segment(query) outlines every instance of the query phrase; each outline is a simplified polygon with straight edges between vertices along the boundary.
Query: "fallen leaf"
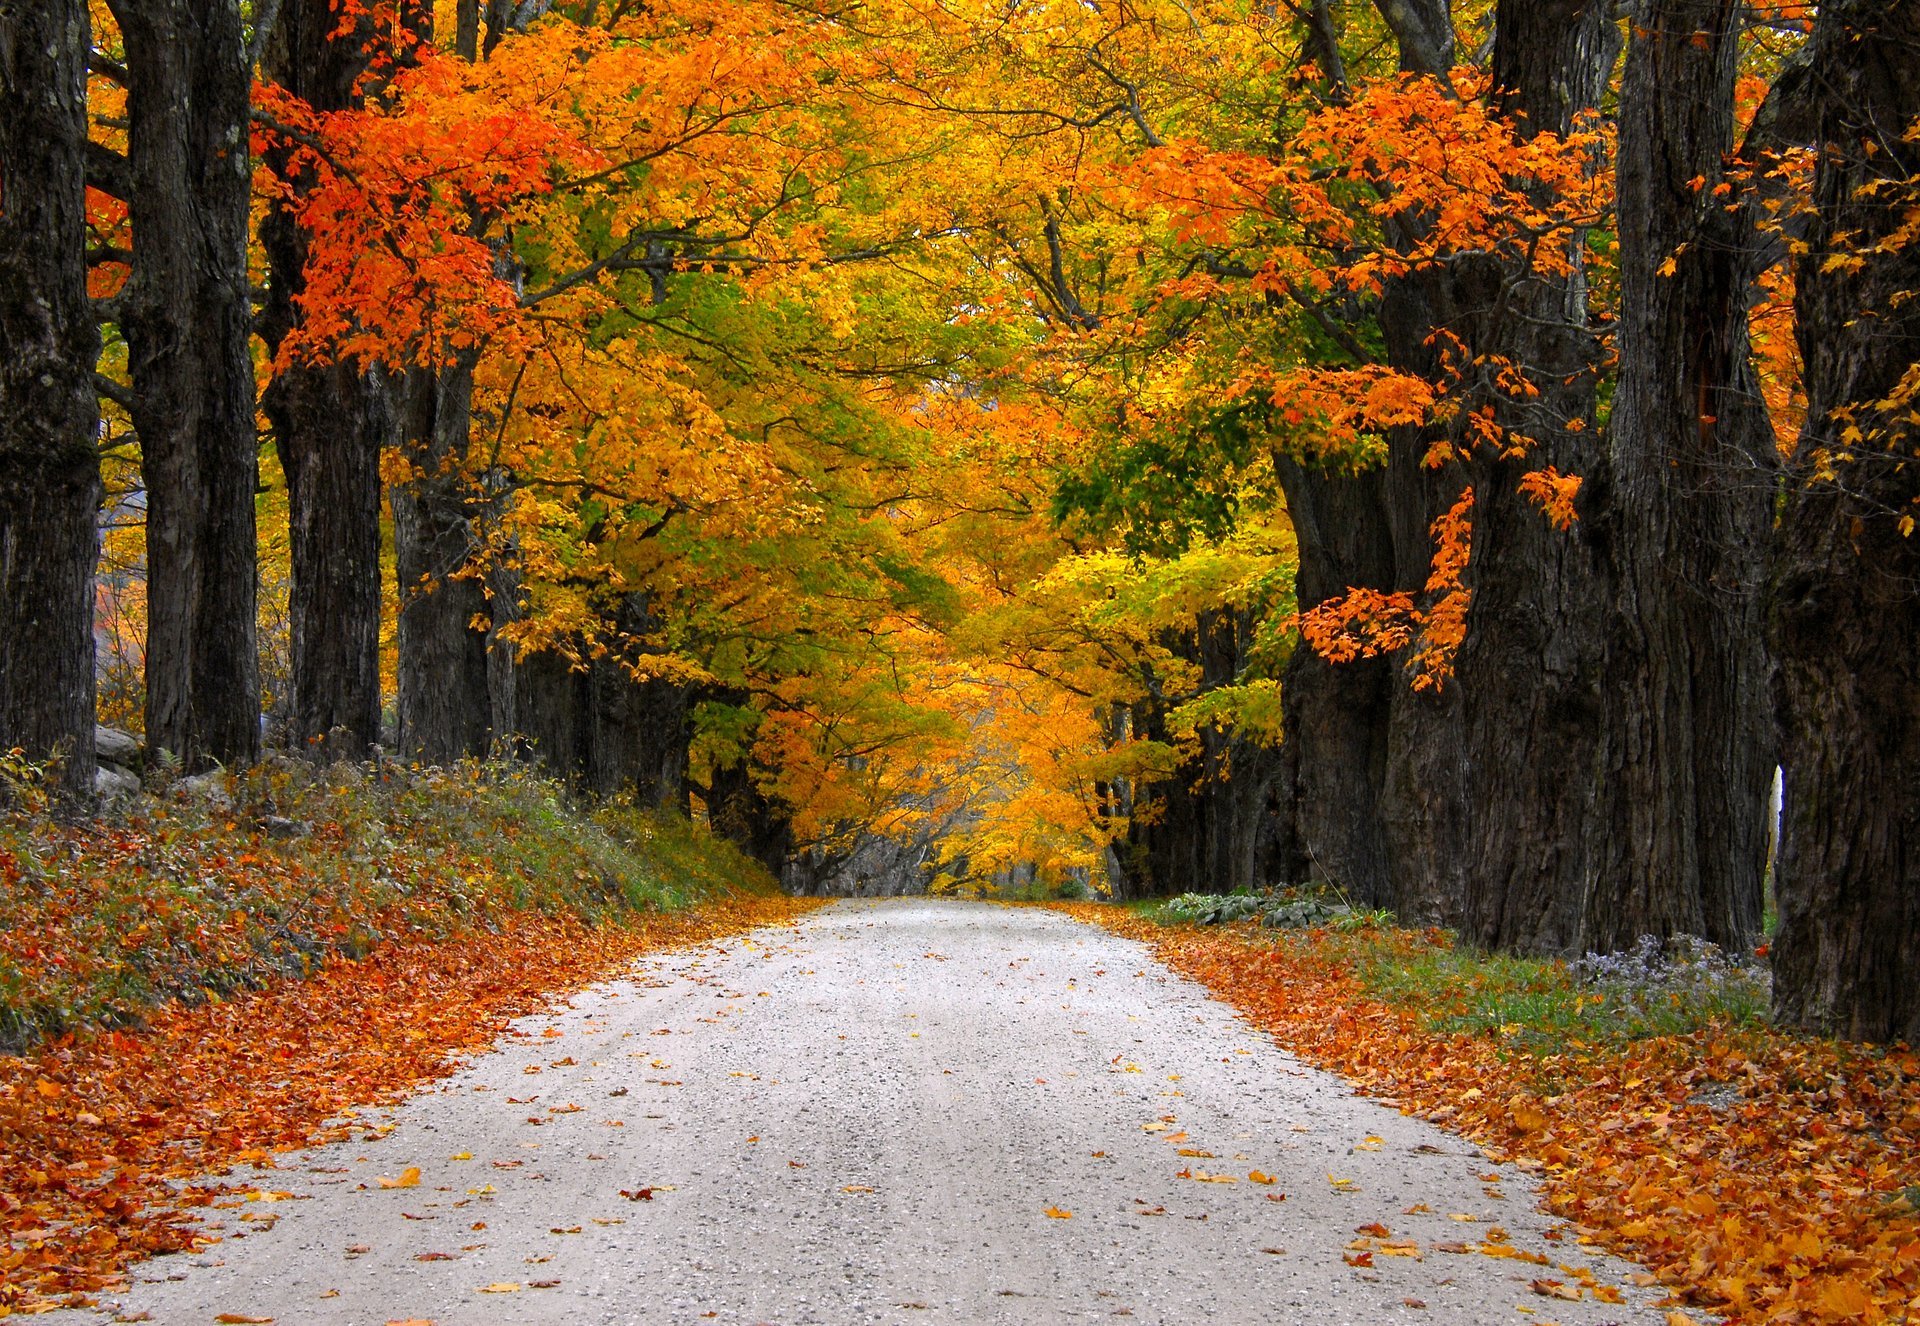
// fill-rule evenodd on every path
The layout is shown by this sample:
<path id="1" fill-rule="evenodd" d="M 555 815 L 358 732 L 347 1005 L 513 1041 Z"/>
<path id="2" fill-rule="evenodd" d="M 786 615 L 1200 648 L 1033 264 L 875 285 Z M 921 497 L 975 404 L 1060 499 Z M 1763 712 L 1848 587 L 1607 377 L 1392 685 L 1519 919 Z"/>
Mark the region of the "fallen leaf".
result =
<path id="1" fill-rule="evenodd" d="M 500 1294 L 518 1292 L 522 1289 L 522 1285 L 516 1282 L 495 1282 L 488 1285 L 480 1287 L 475 1292 L 491 1294 Z"/>
<path id="2" fill-rule="evenodd" d="M 1529 1282 L 1529 1287 L 1535 1294 L 1571 1301 L 1580 1301 L 1583 1293 L 1578 1287 L 1569 1285 L 1559 1280 L 1547 1279 L 1534 1279 Z"/>
<path id="3" fill-rule="evenodd" d="M 1276 1177 L 1256 1169 L 1249 1172 L 1248 1177 L 1249 1181 L 1261 1185 L 1274 1185 L 1277 1181 Z"/>
<path id="4" fill-rule="evenodd" d="M 1044 1208 L 1044 1213 L 1047 1217 L 1055 1219 L 1068 1219 L 1072 1218 L 1073 1213 L 1068 1210 L 1052 1206 Z"/>
<path id="5" fill-rule="evenodd" d="M 376 1180 L 377 1186 L 382 1189 L 400 1189 L 416 1187 L 420 1184 L 421 1172 L 419 1166 L 411 1166 L 402 1171 L 399 1177 L 395 1178 L 380 1175 Z"/>
<path id="6" fill-rule="evenodd" d="M 243 1324 L 243 1326 L 262 1326 L 276 1321 L 273 1317 L 249 1315 L 238 1313 L 219 1313 L 214 1320 L 219 1323 L 228 1324 Z"/>

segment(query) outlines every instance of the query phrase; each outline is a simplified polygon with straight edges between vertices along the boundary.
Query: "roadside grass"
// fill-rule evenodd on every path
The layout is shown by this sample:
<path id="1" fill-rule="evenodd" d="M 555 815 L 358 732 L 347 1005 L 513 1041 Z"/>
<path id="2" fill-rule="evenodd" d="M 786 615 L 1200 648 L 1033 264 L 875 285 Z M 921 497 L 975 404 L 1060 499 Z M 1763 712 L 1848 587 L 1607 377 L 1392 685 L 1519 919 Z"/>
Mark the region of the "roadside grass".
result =
<path id="1" fill-rule="evenodd" d="M 511 1022 L 656 950 L 788 922 L 820 903 L 785 896 L 760 866 L 683 819 L 616 805 L 581 812 L 554 785 L 512 768 L 297 767 L 288 764 L 138 802 L 108 820 L 63 824 L 25 810 L 0 819 L 0 1252 L 0 1317 L 89 1304 L 98 1292 L 123 1284 L 135 1259 L 207 1246 L 201 1211 L 273 1166 L 277 1151 L 368 1132 L 358 1108 L 398 1098 L 492 1042 Z"/>
<path id="2" fill-rule="evenodd" d="M 1476 952 L 1457 943 L 1449 932 L 1395 927 L 1388 912 L 1357 911 L 1320 926 L 1263 931 L 1277 950 L 1291 960 L 1311 963 L 1353 978 L 1369 996 L 1416 1016 L 1423 1027 L 1438 1034 L 1485 1035 L 1519 1052 L 1550 1052 L 1573 1044 L 1618 1045 L 1651 1037 L 1756 1029 L 1768 1024 L 1769 978 L 1762 967 L 1692 945 L 1637 950 L 1626 960 L 1577 962 Z M 1125 904 L 1129 914 L 1160 925 L 1181 925 L 1196 907 L 1160 899 Z"/>
<path id="3" fill-rule="evenodd" d="M 585 813 L 570 806 L 558 786 L 514 767 L 482 763 L 432 771 L 396 765 L 314 767 L 287 762 L 220 779 L 193 792 L 144 798 L 104 819 L 70 824 L 20 810 L 0 818 L 0 1053 L 16 1052 L 80 1026 L 124 1027 L 168 1001 L 193 1003 L 311 973 L 333 957 L 359 958 L 392 941 L 417 942 L 497 929 L 517 912 L 574 917 L 593 926 L 631 914 L 669 912 L 714 897 L 772 895 L 777 885 L 755 862 L 682 819 L 616 804 Z"/>
<path id="4" fill-rule="evenodd" d="M 1920 1056 L 1906 1046 L 1855 1046 L 1779 1031 L 1766 1022 L 1766 983 L 1756 968 L 1695 945 L 1644 944 L 1635 951 L 1572 964 L 1471 953 L 1442 932 L 1369 925 L 1268 929 L 1255 924 L 1163 924 L 1164 906 L 1059 905 L 1059 910 L 1149 944 L 1171 968 L 1202 983 L 1304 1059 L 1343 1074 L 1358 1090 L 1450 1128 L 1540 1177 L 1548 1208 L 1569 1222 L 1568 1234 L 1642 1261 L 1671 1293 L 1670 1307 L 1697 1306 L 1739 1323 L 1892 1323 L 1920 1319 Z M 1669 1321 L 1698 1321 L 1676 1309 Z"/>

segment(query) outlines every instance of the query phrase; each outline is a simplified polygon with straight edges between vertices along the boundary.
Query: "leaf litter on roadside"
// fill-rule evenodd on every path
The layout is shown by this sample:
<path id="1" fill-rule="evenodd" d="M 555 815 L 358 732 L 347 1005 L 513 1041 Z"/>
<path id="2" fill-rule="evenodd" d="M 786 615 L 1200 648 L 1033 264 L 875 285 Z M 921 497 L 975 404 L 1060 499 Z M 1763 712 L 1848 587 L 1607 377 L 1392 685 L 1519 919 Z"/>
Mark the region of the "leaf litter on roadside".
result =
<path id="1" fill-rule="evenodd" d="M 486 1045 L 511 1021 L 649 951 L 791 920 L 820 903 L 780 897 L 737 897 L 691 910 L 591 928 L 573 918 L 518 913 L 497 929 L 442 942 L 385 945 L 363 960 L 333 962 L 306 980 L 281 982 L 259 993 L 155 1012 L 146 1030 L 67 1034 L 26 1056 L 0 1057 L 0 1316 L 86 1302 L 91 1293 L 124 1285 L 126 1265 L 145 1256 L 206 1246 L 201 1212 L 224 1194 L 260 1189 L 211 1177 L 237 1164 L 270 1167 L 276 1151 L 383 1131 L 353 1116 L 354 1107 L 400 1099 L 417 1083 L 448 1072 L 458 1054 Z M 411 1166 L 378 1186 L 405 1190 L 420 1184 L 420 1170 Z"/>
<path id="2" fill-rule="evenodd" d="M 1171 968 L 1206 985 L 1306 1059 L 1342 1073 L 1366 1092 L 1458 1132 L 1539 1176 L 1551 1211 L 1574 1223 L 1580 1238 L 1645 1262 L 1675 1298 L 1741 1323 L 1890 1324 L 1920 1317 L 1920 1151 L 1920 1056 L 1904 1048 L 1851 1047 L 1746 1028 L 1716 1026 L 1618 1043 L 1570 1041 L 1535 1052 L 1519 1050 L 1498 1036 L 1429 1027 L 1416 1010 L 1370 996 L 1332 936 L 1312 931 L 1279 940 L 1257 930 L 1167 928 L 1106 905 L 1055 904 L 1059 910 L 1150 945 Z M 1475 1243 L 1438 1241 L 1433 1250 L 1526 1258 L 1492 1235 Z M 1401 945 L 1409 962 L 1442 941 L 1433 933 L 1404 931 L 1370 941 Z M 1613 1292 L 1541 1275 L 1534 1293 L 1559 1299 L 1580 1288 L 1609 1303 Z M 1732 1105 L 1713 1103 L 1726 1085 L 1737 1086 Z M 1352 1181 L 1328 1175 L 1335 1191 L 1358 1191 Z M 1674 1309 L 1671 1326 L 1695 1321 Z M 1453 1212 L 1464 1225 L 1480 1218 Z"/>

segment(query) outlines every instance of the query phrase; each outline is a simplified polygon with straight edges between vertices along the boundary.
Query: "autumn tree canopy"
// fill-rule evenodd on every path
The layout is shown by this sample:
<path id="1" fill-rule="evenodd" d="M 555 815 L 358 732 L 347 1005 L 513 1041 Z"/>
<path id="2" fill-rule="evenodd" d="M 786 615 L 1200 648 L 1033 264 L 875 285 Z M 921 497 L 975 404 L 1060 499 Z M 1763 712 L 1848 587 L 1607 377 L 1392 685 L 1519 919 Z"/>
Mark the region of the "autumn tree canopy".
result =
<path id="1" fill-rule="evenodd" d="M 1077 2 L 674 0 L 648 5 L 492 0 L 61 0 L 0 11 L 0 742 L 55 761 L 75 797 L 91 788 L 95 707 L 189 767 L 255 760 L 262 740 L 322 758 L 530 759 L 578 788 L 688 811 L 807 886 L 877 838 L 910 845 L 913 883 L 955 889 L 1014 879 L 1135 894 L 1317 880 L 1490 948 L 1579 954 L 1670 932 L 1753 945 L 1773 861 L 1783 1014 L 1871 1039 L 1919 1033 L 1920 761 L 1906 634 L 1920 631 L 1913 583 L 1917 170 L 1913 6 L 1491 0 Z M 91 661 L 101 484 L 111 568 L 98 610 L 137 641 L 131 668 Z M 1784 768 L 1787 812 L 1776 852 L 1768 793 Z"/>

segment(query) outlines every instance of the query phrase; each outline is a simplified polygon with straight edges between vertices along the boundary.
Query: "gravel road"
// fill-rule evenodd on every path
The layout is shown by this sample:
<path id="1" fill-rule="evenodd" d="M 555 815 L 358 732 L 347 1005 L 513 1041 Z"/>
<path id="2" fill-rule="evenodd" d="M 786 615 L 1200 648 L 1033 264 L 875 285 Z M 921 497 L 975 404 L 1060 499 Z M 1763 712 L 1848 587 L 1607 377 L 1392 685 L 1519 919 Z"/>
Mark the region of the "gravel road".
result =
<path id="1" fill-rule="evenodd" d="M 926 900 L 838 903 L 791 926 L 654 957 L 544 1016 L 524 1020 L 487 1055 L 391 1111 L 366 1113 L 366 1139 L 285 1156 L 249 1200 L 221 1212 L 227 1237 L 202 1254 L 144 1262 L 114 1311 L 168 1324 L 271 1317 L 281 1323 L 821 1323 L 1048 1323 L 1130 1318 L 1141 1323 L 1661 1323 L 1650 1293 L 1628 1280 L 1636 1269 L 1555 1238 L 1525 1174 L 1491 1164 L 1471 1144 L 1353 1094 L 1338 1078 L 1306 1068 L 1135 944 L 1042 910 Z M 1585 1274 L 1624 1303 L 1554 1297 L 1531 1281 L 1575 1292 Z M 1475 1249 L 1544 1254 L 1547 1264 Z"/>

